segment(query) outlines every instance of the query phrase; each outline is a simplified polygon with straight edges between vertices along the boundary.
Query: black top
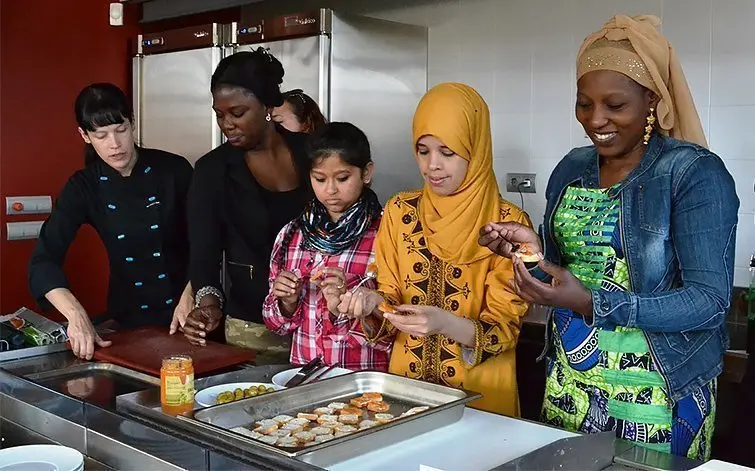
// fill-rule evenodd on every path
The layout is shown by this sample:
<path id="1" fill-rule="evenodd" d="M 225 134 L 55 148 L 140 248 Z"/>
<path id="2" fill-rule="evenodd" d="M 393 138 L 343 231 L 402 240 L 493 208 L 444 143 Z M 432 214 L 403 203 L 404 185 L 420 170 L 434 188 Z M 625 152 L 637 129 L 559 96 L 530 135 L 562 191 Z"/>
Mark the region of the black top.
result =
<path id="1" fill-rule="evenodd" d="M 189 221 L 191 252 L 189 273 L 194 291 L 210 285 L 221 290 L 220 276 L 223 251 L 226 255 L 227 281 L 225 312 L 232 317 L 262 324 L 262 304 L 268 292 L 269 262 L 275 238 L 284 225 L 299 215 L 311 197 L 309 181 L 309 164 L 304 150 L 305 134 L 289 132 L 279 129 L 293 156 L 302 183 L 297 189 L 280 193 L 268 191 L 259 185 L 246 164 L 245 151 L 225 143 L 198 160 L 189 197 Z"/>
<path id="2" fill-rule="evenodd" d="M 175 306 L 187 282 L 188 248 L 186 214 L 186 200 L 191 181 L 192 167 L 185 158 L 160 150 L 139 148 L 137 161 L 130 177 L 124 177 L 100 159 L 74 174 L 62 190 L 48 219 L 43 225 L 30 261 L 29 278 L 31 292 L 43 309 L 52 308 L 44 295 L 54 288 L 70 288 L 62 267 L 67 251 L 81 225 L 89 224 L 97 231 L 108 253 L 110 273 L 107 313 L 124 326 L 131 327 L 147 325 L 169 326 Z"/>

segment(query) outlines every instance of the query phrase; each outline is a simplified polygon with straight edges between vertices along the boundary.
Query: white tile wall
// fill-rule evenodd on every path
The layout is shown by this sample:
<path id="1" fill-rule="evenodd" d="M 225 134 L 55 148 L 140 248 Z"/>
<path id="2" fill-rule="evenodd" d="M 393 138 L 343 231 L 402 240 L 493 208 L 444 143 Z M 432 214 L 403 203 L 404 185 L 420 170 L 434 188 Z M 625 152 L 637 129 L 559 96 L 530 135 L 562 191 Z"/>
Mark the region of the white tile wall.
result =
<path id="1" fill-rule="evenodd" d="M 337 0 L 330 5 L 394 20 L 429 25 L 429 85 L 447 81 L 463 81 L 477 88 L 491 107 L 495 155 L 495 170 L 501 183 L 506 172 L 536 171 L 538 194 L 524 196 L 525 207 L 537 225 L 541 222 L 544 203 L 543 193 L 550 171 L 570 148 L 588 143 L 583 131 L 573 116 L 575 54 L 584 37 L 598 28 L 613 14 L 654 14 L 662 18 L 662 29 L 677 50 L 695 99 L 711 148 L 723 158 L 736 180 L 741 205 L 737 249 L 735 284 L 742 286 L 748 282 L 747 262 L 755 247 L 755 45 L 750 36 L 755 21 L 755 2 L 748 0 L 420 0 L 406 3 L 413 6 L 386 9 L 369 0 Z M 520 204 L 520 195 L 505 194 L 515 203 Z"/>

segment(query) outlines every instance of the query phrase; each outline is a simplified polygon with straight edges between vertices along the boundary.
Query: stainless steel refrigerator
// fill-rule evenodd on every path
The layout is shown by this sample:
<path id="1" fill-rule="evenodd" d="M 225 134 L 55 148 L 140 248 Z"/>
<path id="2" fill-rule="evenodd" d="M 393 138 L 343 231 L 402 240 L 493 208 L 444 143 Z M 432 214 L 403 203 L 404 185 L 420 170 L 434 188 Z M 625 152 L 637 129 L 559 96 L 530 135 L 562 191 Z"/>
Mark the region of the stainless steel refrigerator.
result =
<path id="1" fill-rule="evenodd" d="M 211 107 L 210 78 L 218 62 L 226 55 L 258 47 L 265 47 L 282 62 L 285 72 L 282 90 L 300 88 L 316 100 L 327 118 L 332 121 L 349 121 L 360 127 L 370 139 L 375 167 L 374 188 L 383 202 L 398 191 L 420 187 L 421 181 L 413 156 L 411 122 L 416 105 L 427 88 L 427 28 L 322 9 L 243 24 L 219 25 L 215 24 L 140 36 L 138 42 L 138 53 L 134 60 L 134 92 L 138 138 L 143 146 L 161 148 L 184 156 L 193 162 L 223 141 Z"/>
<path id="2" fill-rule="evenodd" d="M 212 108 L 212 100 L 210 92 L 210 79 L 223 54 L 222 25 L 210 24 L 142 35 L 137 38 L 136 55 L 133 59 L 133 98 L 135 114 L 137 140 L 142 146 L 166 150 L 185 157 L 193 164 L 206 153 L 222 143 L 222 134 L 218 128 Z"/>
<path id="3" fill-rule="evenodd" d="M 411 123 L 417 103 L 427 89 L 427 31 L 424 27 L 322 9 L 248 24 L 234 24 L 230 27 L 228 54 L 263 46 L 282 62 L 285 72 L 282 90 L 300 89 L 315 98 L 328 121 L 351 121 L 363 130 L 370 140 L 375 168 L 373 188 L 383 202 L 398 191 L 420 187 L 421 181 L 413 156 Z"/>

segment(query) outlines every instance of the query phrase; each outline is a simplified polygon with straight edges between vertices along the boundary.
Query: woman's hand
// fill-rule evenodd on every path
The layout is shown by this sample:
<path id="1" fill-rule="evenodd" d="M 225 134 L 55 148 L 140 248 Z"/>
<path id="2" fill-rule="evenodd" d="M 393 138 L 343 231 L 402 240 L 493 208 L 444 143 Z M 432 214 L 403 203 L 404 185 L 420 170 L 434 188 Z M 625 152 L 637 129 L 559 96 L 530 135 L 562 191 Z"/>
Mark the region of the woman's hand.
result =
<path id="1" fill-rule="evenodd" d="M 341 301 L 337 308 L 339 313 L 355 319 L 362 319 L 376 312 L 379 305 L 384 302 L 384 298 L 376 291 L 360 287 L 353 293 L 348 291 L 340 297 Z"/>
<path id="2" fill-rule="evenodd" d="M 434 306 L 420 305 L 402 305 L 395 308 L 400 312 L 393 314 L 385 312 L 384 317 L 393 324 L 396 328 L 405 333 L 418 337 L 424 337 L 436 334 L 446 334 L 448 327 L 456 317 L 454 314 Z"/>
<path id="3" fill-rule="evenodd" d="M 498 223 L 492 222 L 485 225 L 480 231 L 480 236 L 478 240 L 479 245 L 488 247 L 492 252 L 504 257 L 512 258 L 512 249 L 514 245 L 523 244 L 527 245 L 531 253 L 541 253 L 542 249 L 539 238 L 536 232 L 529 227 L 519 223 L 513 222 L 508 222 Z"/>
<path id="4" fill-rule="evenodd" d="M 211 332 L 218 328 L 223 317 L 223 313 L 218 305 L 209 305 L 197 308 L 191 311 L 187 317 L 186 322 L 183 328 L 184 335 L 192 344 L 196 345 L 205 346 L 207 333 Z"/>
<path id="5" fill-rule="evenodd" d="M 97 334 L 93 325 L 88 315 L 84 312 L 76 315 L 70 316 L 67 331 L 72 352 L 76 357 L 88 360 L 92 359 L 96 347 L 104 348 L 112 345 L 112 341 L 105 341 Z"/>
<path id="6" fill-rule="evenodd" d="M 194 308 L 195 301 L 192 292 L 191 283 L 187 283 L 186 287 L 182 294 L 180 299 L 175 308 L 169 331 L 170 336 L 174 334 L 179 330 L 183 330 L 187 318 L 189 314 Z"/>
<path id="7" fill-rule="evenodd" d="M 586 317 L 591 318 L 593 313 L 592 296 L 591 292 L 567 269 L 544 260 L 538 264 L 541 269 L 552 277 L 551 284 L 544 283 L 533 277 L 527 269 L 523 261 L 514 256 L 513 261 L 515 278 L 511 283 L 517 294 L 527 302 L 572 310 Z"/>
<path id="8" fill-rule="evenodd" d="M 113 342 L 102 340 L 97 333 L 86 310 L 69 290 L 65 288 L 55 288 L 45 294 L 46 299 L 68 320 L 67 332 L 72 352 L 76 357 L 89 360 L 93 357 L 95 347 L 109 347 Z"/>
<path id="9" fill-rule="evenodd" d="M 321 270 L 321 277 L 317 282 L 327 303 L 328 310 L 336 316 L 341 315 L 337 308 L 341 302 L 341 296 L 346 293 L 346 276 L 343 270 L 337 267 L 326 267 Z"/>
<path id="10" fill-rule="evenodd" d="M 295 273 L 288 271 L 281 271 L 274 281 L 272 291 L 273 295 L 279 300 L 280 306 L 285 313 L 291 314 L 297 307 L 303 286 L 301 279 Z"/>

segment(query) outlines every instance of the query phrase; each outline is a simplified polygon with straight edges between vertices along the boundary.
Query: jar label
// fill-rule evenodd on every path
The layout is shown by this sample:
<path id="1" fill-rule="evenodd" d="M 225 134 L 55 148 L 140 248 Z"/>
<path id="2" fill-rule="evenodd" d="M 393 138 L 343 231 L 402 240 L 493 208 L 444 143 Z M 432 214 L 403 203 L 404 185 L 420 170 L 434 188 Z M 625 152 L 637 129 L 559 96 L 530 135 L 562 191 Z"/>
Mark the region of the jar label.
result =
<path id="1" fill-rule="evenodd" d="M 188 375 L 166 375 L 164 380 L 165 394 L 165 403 L 169 406 L 178 406 L 193 403 L 195 391 L 194 388 L 194 377 L 192 373 Z"/>

